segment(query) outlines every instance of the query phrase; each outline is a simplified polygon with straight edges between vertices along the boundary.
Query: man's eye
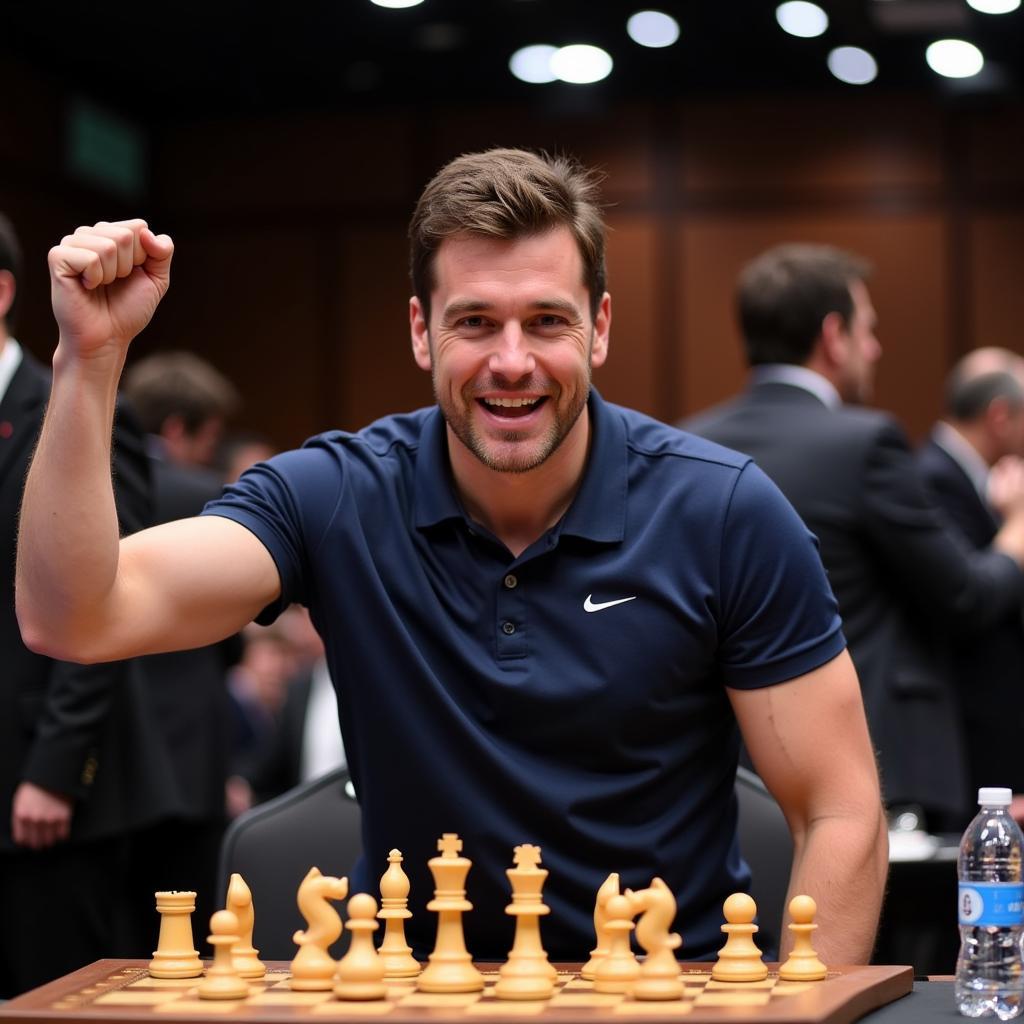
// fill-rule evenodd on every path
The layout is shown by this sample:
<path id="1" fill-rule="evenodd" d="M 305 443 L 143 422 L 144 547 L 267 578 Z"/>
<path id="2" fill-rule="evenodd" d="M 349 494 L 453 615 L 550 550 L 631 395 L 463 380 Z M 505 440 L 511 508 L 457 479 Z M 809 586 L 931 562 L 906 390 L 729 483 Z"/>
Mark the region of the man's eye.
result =
<path id="1" fill-rule="evenodd" d="M 564 322 L 562 318 L 553 314 L 546 314 L 537 318 L 537 325 L 543 327 L 555 327 L 560 325 Z"/>
<path id="2" fill-rule="evenodd" d="M 462 319 L 461 326 L 473 329 L 483 327 L 485 323 L 484 317 L 479 316 L 470 316 Z"/>

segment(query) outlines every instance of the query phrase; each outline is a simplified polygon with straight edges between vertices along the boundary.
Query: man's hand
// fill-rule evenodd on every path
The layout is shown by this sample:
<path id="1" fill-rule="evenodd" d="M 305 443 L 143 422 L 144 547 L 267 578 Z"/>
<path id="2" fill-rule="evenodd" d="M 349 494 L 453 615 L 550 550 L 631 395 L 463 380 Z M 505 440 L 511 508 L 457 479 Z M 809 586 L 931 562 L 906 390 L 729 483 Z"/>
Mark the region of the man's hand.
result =
<path id="1" fill-rule="evenodd" d="M 37 850 L 45 849 L 69 837 L 72 812 L 72 802 L 70 798 L 42 788 L 26 781 L 21 783 L 15 792 L 12 805 L 12 836 L 15 844 Z"/>
<path id="2" fill-rule="evenodd" d="M 148 323 L 168 287 L 173 244 L 168 235 L 155 235 L 143 220 L 138 219 L 114 223 L 100 222 L 90 227 L 80 227 L 49 252 L 52 306 L 59 327 L 61 344 L 77 357 L 88 358 L 112 349 L 121 357 L 128 344 Z"/>
<path id="3" fill-rule="evenodd" d="M 1016 456 L 1004 456 L 991 468 L 988 479 L 987 488 L 989 502 L 1005 520 L 1024 512 L 1024 460 Z"/>

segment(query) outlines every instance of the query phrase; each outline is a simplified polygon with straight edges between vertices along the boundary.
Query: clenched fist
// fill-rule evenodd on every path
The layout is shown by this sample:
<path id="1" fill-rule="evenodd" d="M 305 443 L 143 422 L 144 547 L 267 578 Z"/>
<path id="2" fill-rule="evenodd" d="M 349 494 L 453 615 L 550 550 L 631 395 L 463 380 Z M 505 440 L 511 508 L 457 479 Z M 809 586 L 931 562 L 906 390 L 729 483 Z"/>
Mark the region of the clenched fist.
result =
<path id="1" fill-rule="evenodd" d="M 168 287 L 173 244 L 169 236 L 154 234 L 143 219 L 102 223 L 76 229 L 49 252 L 52 306 L 59 327 L 61 344 L 78 358 L 88 358 L 114 350 L 121 355 L 130 342 L 148 323 Z"/>

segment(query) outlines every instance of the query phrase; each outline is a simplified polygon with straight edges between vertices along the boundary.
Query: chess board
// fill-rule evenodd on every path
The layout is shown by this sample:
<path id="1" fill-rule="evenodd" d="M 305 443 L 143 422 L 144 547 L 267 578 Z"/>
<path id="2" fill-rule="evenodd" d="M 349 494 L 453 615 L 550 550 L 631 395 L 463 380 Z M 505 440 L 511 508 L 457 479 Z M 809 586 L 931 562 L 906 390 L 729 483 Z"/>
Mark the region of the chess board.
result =
<path id="1" fill-rule="evenodd" d="M 149 978 L 144 961 L 102 960 L 0 1006 L 0 1022 L 109 1022 L 113 1024 L 206 1024 L 218 1021 L 275 1024 L 285 1022 L 367 1024 L 378 1021 L 394 1024 L 480 1020 L 493 1024 L 515 1024 L 529 1018 L 566 1024 L 604 1024 L 642 1020 L 666 1022 L 683 1018 L 686 1024 L 758 1024 L 767 1020 L 795 1024 L 848 1024 L 875 1008 L 912 992 L 912 968 L 879 966 L 831 968 L 824 982 L 794 983 L 779 980 L 774 968 L 766 981 L 742 984 L 714 982 L 707 965 L 683 964 L 684 998 L 666 1002 L 640 1002 L 625 996 L 598 993 L 570 967 L 559 966 L 558 989 L 551 1000 L 530 1002 L 499 1000 L 492 995 L 499 965 L 479 965 L 487 980 L 482 994 L 429 994 L 416 991 L 414 981 L 390 982 L 387 999 L 371 1002 L 346 1002 L 335 999 L 330 992 L 292 992 L 286 964 L 270 964 L 266 978 L 251 984 L 251 996 L 241 1001 L 201 1001 L 196 994 L 197 979 L 167 980 Z"/>

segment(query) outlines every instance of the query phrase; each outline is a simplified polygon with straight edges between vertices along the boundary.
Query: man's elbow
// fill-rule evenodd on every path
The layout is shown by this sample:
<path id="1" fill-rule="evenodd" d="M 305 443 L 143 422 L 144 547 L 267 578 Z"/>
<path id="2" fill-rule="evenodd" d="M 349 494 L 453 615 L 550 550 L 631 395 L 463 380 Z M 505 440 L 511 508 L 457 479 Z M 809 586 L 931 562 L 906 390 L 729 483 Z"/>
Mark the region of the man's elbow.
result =
<path id="1" fill-rule="evenodd" d="M 26 603 L 19 598 L 16 602 L 16 614 L 23 645 L 34 653 L 56 660 L 87 664 L 91 664 L 105 660 L 92 644 L 87 643 L 84 639 L 76 639 L 42 620 L 26 607 Z"/>

